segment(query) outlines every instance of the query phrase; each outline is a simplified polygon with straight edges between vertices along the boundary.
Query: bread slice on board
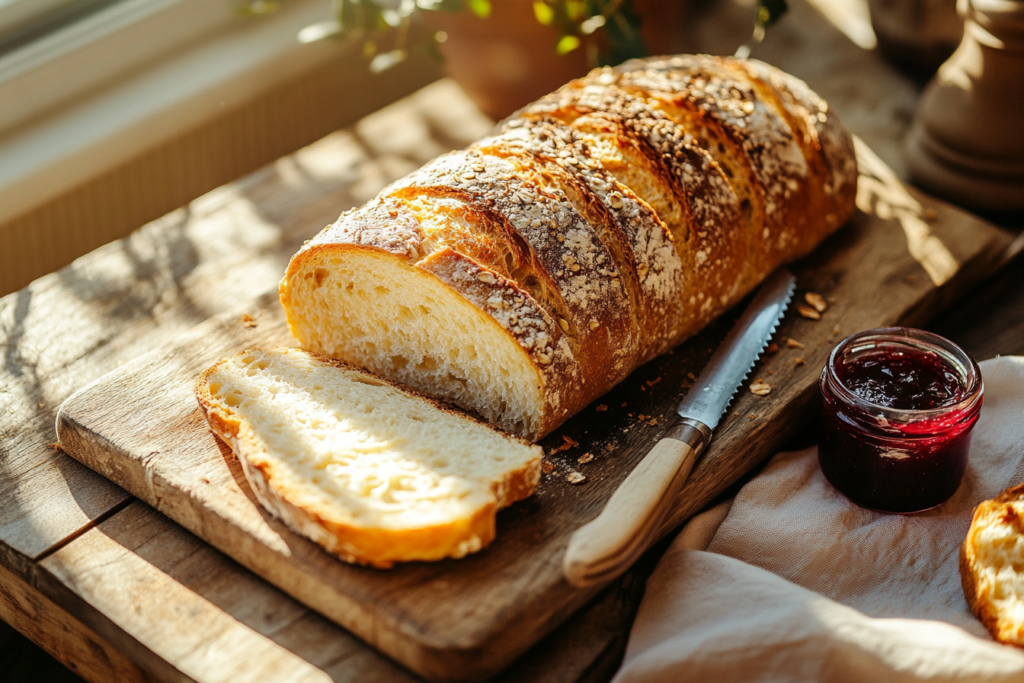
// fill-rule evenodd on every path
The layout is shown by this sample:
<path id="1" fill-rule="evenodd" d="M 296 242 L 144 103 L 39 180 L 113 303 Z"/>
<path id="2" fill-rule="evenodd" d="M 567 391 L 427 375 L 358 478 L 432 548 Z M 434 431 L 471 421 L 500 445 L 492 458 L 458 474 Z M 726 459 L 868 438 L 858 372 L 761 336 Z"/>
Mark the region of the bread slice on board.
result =
<path id="1" fill-rule="evenodd" d="M 1024 647 L 1024 484 L 1006 490 L 995 499 L 982 502 L 976 510 L 968 533 L 960 554 L 960 572 L 965 597 L 973 612 L 997 641 Z"/>
<path id="2" fill-rule="evenodd" d="M 283 348 L 268 350 L 251 349 L 221 361 L 202 374 L 196 383 L 196 397 L 214 433 L 231 446 L 260 504 L 295 530 L 347 561 L 388 569 L 394 562 L 462 557 L 479 550 L 494 540 L 496 511 L 531 494 L 539 481 L 542 450 L 497 431 L 472 418 L 361 369 L 302 350 Z"/>

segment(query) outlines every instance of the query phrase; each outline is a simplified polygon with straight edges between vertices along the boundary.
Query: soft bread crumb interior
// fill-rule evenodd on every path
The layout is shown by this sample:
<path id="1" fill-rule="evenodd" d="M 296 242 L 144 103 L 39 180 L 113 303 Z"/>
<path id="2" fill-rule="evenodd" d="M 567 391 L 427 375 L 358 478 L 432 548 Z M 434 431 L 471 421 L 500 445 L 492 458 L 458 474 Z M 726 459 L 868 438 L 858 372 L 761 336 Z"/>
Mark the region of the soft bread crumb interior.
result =
<path id="1" fill-rule="evenodd" d="M 978 529 L 975 539 L 975 551 L 978 562 L 977 567 L 981 574 L 979 584 L 989 588 L 988 597 L 998 611 L 1019 629 L 1024 628 L 1024 535 L 1020 534 L 1014 526 L 1001 520 L 994 521 Z M 1023 518 L 1024 510 L 1020 510 Z"/>
<path id="2" fill-rule="evenodd" d="M 501 491 L 496 491 L 508 473 L 525 467 L 537 457 L 535 449 L 460 415 L 448 412 L 358 370 L 326 365 L 324 361 L 299 350 L 252 351 L 223 361 L 208 378 L 208 387 L 216 408 L 239 419 L 239 440 L 252 461 L 264 458 L 272 464 L 276 486 L 291 503 L 318 511 L 329 520 L 343 524 L 404 530 L 442 525 L 464 519 L 491 503 L 503 503 Z"/>
<path id="3" fill-rule="evenodd" d="M 514 434 L 538 434 L 545 405 L 538 372 L 521 346 L 492 319 L 430 274 L 415 270 L 391 256 L 349 249 L 343 256 L 327 254 L 302 260 L 301 269 L 291 275 L 289 323 L 304 348 L 358 365 L 422 391 L 476 411 L 490 423 Z"/>

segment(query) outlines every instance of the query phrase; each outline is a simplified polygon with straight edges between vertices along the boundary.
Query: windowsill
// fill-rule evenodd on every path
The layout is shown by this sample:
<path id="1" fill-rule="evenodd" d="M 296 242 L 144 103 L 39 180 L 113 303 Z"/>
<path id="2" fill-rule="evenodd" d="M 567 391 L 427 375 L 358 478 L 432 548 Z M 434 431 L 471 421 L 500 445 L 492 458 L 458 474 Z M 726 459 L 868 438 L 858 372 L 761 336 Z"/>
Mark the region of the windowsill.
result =
<path id="1" fill-rule="evenodd" d="M 295 39 L 300 28 L 323 19 L 329 7 L 315 0 L 297 0 L 284 4 L 281 11 L 268 17 L 245 21 L 170 56 L 153 67 L 96 91 L 50 116 L 13 131 L 0 140 L 0 225 L 25 213 L 76 186 L 216 116 L 219 112 L 238 106 L 296 76 L 338 58 L 340 51 L 354 52 L 350 47 L 332 43 L 301 45 Z M 353 53 L 354 68 L 364 69 L 361 60 Z"/>
<path id="2" fill-rule="evenodd" d="M 214 30 L 204 24 L 196 39 L 116 80 L 0 136 L 0 296 L 23 287 L 36 278 L 60 268 L 93 249 L 114 240 L 216 188 L 340 129 L 440 78 L 441 70 L 433 60 L 411 60 L 381 74 L 371 74 L 358 51 L 360 46 L 329 42 L 307 45 L 296 42 L 299 29 L 323 20 L 331 8 L 322 0 L 289 0 L 278 13 L 265 17 L 231 21 Z M 81 73 L 89 67 L 79 64 L 68 70 Z"/>

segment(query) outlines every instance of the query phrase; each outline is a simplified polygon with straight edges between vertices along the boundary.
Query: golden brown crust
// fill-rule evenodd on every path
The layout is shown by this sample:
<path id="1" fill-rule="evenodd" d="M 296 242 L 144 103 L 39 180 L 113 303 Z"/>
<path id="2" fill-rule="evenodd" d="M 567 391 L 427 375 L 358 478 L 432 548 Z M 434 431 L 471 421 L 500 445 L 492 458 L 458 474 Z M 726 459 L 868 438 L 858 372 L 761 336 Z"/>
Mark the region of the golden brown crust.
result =
<path id="1" fill-rule="evenodd" d="M 678 294 L 683 288 L 683 269 L 670 232 L 652 208 L 604 168 L 599 153 L 588 143 L 584 134 L 554 120 L 526 120 L 518 119 L 501 134 L 476 143 L 475 147 L 488 154 L 510 158 L 525 157 L 536 161 L 542 174 L 564 191 L 581 215 L 595 227 L 617 262 L 633 308 L 637 333 L 627 350 L 645 359 L 658 355 L 674 336 L 683 316 L 683 306 Z"/>
<path id="2" fill-rule="evenodd" d="M 979 550 L 983 542 L 979 537 L 983 530 L 997 524 L 1010 525 L 1017 537 L 1024 536 L 1024 483 L 1004 491 L 994 499 L 982 502 L 975 511 L 970 528 L 960 551 L 959 566 L 964 596 L 973 613 L 997 641 L 1024 648 L 1024 624 L 1017 615 L 1003 614 L 991 597 L 999 592 L 981 558 Z"/>
<path id="3" fill-rule="evenodd" d="M 636 345 L 631 306 L 615 260 L 595 228 L 582 217 L 562 191 L 543 182 L 543 178 L 526 164 L 517 164 L 470 149 L 445 155 L 384 190 L 383 195 L 407 200 L 418 195 L 433 197 L 442 192 L 465 192 L 472 202 L 509 226 L 518 239 L 512 239 L 528 257 L 529 268 L 507 269 L 508 276 L 526 289 L 531 276 L 539 281 L 540 289 L 531 292 L 562 328 L 582 370 L 581 381 L 595 387 L 592 391 L 603 393 L 614 385 L 605 379 L 610 375 L 620 380 L 632 369 Z M 481 263 L 485 266 L 501 268 L 503 264 Z"/>
<path id="4" fill-rule="evenodd" d="M 417 560 L 427 561 L 461 557 L 487 546 L 495 538 L 495 515 L 497 510 L 532 494 L 538 484 L 540 475 L 540 455 L 523 466 L 508 472 L 492 486 L 496 501 L 477 510 L 469 517 L 444 524 L 407 530 L 360 526 L 341 522 L 310 507 L 294 504 L 272 460 L 266 457 L 240 422 L 220 407 L 209 390 L 210 378 L 229 358 L 219 362 L 200 375 L 195 386 L 197 401 L 213 432 L 230 447 L 242 466 L 245 476 L 261 505 L 292 528 L 347 562 L 390 569 L 395 562 Z M 296 350 L 287 351 L 308 354 L 324 365 L 362 373 L 402 392 L 425 401 L 438 410 L 486 425 L 483 421 L 454 409 L 449 405 L 343 361 Z M 236 356 L 259 353 L 261 349 L 249 349 Z M 512 439 L 528 446 L 526 440 L 508 435 Z"/>
<path id="5" fill-rule="evenodd" d="M 850 136 L 823 102 L 800 81 L 760 62 L 700 55 L 633 61 L 615 69 L 599 69 L 528 106 L 501 124 L 495 137 L 443 157 L 385 189 L 375 203 L 342 217 L 295 257 L 282 284 L 282 303 L 289 309 L 288 280 L 314 247 L 344 243 L 382 250 L 425 272 L 473 266 L 502 277 L 501 288 L 511 286 L 528 295 L 556 326 L 547 333 L 564 351 L 563 363 L 539 369 L 551 398 L 529 439 L 540 438 L 644 362 L 694 334 L 736 302 L 779 265 L 805 255 L 852 215 L 856 189 L 856 165 Z M 470 300 L 465 283 L 442 277 L 454 292 Z M 493 319 L 499 313 L 473 304 Z"/>
<path id="6" fill-rule="evenodd" d="M 735 60 L 704 56 L 679 56 L 629 62 L 614 70 L 617 85 L 655 100 L 662 111 L 693 134 L 695 143 L 716 160 L 729 175 L 742 200 L 753 203 L 748 227 L 751 243 L 764 264 L 785 260 L 794 249 L 793 242 L 801 239 L 806 232 L 806 220 L 815 214 L 809 204 L 809 174 L 804 156 L 789 126 L 763 98 L 747 77 L 738 77 L 741 72 L 730 68 Z"/>
<path id="7" fill-rule="evenodd" d="M 759 271 L 763 250 L 756 249 L 749 236 L 754 230 L 745 226 L 739 198 L 719 164 L 705 151 L 694 145 L 686 128 L 672 118 L 658 101 L 637 88 L 623 88 L 618 85 L 619 78 L 608 70 L 597 70 L 587 77 L 570 83 L 555 93 L 525 108 L 520 115 L 525 118 L 552 118 L 576 127 L 586 126 L 592 130 L 596 123 L 594 115 L 615 125 L 617 135 L 631 139 L 633 145 L 651 164 L 645 166 L 650 184 L 662 184 L 668 187 L 680 210 L 678 217 L 662 216 L 672 231 L 683 267 L 683 317 L 673 336 L 673 344 L 694 334 L 760 280 L 751 274 Z"/>
<path id="8" fill-rule="evenodd" d="M 818 158 L 826 169 L 821 181 L 824 201 L 824 206 L 820 209 L 826 235 L 832 233 L 849 218 L 855 205 L 858 175 L 856 159 L 852 139 L 835 112 L 802 81 L 793 76 L 757 60 L 747 60 L 744 65 L 761 80 L 770 84 L 791 116 L 803 120 L 804 124 L 799 131 L 805 136 L 805 145 L 816 150 Z M 805 247 L 805 251 L 794 255 L 795 259 L 802 256 L 814 247 Z"/>

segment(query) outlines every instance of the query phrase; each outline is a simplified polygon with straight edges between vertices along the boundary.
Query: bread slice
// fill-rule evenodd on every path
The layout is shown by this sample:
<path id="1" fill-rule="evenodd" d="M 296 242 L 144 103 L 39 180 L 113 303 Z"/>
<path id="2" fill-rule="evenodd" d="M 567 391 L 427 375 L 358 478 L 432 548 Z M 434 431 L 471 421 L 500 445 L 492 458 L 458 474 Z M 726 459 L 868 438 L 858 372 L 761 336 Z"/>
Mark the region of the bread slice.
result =
<path id="1" fill-rule="evenodd" d="M 496 510 L 529 496 L 539 482 L 541 449 L 497 431 L 472 418 L 361 369 L 302 350 L 281 348 L 269 350 L 252 349 L 218 362 L 200 377 L 194 391 L 213 432 L 230 445 L 261 505 L 292 528 L 348 562 L 387 568 L 397 562 L 461 557 L 479 550 L 494 540 Z"/>
<path id="2" fill-rule="evenodd" d="M 1024 484 L 1006 490 L 995 499 L 982 502 L 976 510 L 960 555 L 960 574 L 965 597 L 973 612 L 997 641 L 1024 647 Z"/>

